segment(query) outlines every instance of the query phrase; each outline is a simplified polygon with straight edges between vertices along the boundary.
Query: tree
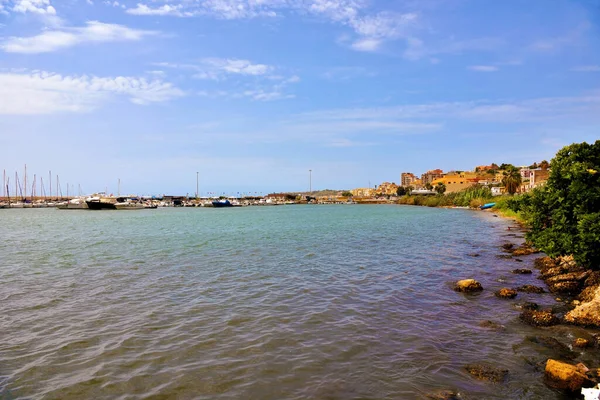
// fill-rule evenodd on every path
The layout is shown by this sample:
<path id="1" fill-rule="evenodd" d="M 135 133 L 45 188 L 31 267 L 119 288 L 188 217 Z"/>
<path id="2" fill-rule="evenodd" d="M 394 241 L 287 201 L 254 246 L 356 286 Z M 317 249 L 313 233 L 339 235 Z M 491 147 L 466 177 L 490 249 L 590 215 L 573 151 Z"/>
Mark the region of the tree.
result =
<path id="1" fill-rule="evenodd" d="M 402 196 L 407 194 L 407 189 L 405 187 L 401 186 L 399 186 L 396 192 L 398 196 Z"/>
<path id="2" fill-rule="evenodd" d="M 508 168 L 503 172 L 503 176 L 502 183 L 506 189 L 509 194 L 513 194 L 517 192 L 521 184 L 522 180 L 519 170 L 513 166 L 512 168 Z"/>
<path id="3" fill-rule="evenodd" d="M 428 190 L 432 190 L 433 188 L 432 184 L 428 182 L 428 183 L 425 184 L 425 188 Z"/>
<path id="4" fill-rule="evenodd" d="M 551 165 L 547 162 L 549 161 L 544 160 L 540 162 L 539 167 L 543 170 L 547 170 L 550 166 Z"/>
<path id="5" fill-rule="evenodd" d="M 537 162 L 534 162 L 533 164 L 529 166 L 529 169 L 537 169 L 538 167 L 538 166 Z"/>
<path id="6" fill-rule="evenodd" d="M 581 143 L 567 146 L 561 149 L 551 161 L 552 170 L 548 180 L 544 186 L 533 191 L 525 210 L 531 229 L 526 238 L 551 257 L 573 254 L 576 261 L 584 266 L 600 270 L 600 198 L 600 139 L 593 144 Z"/>
<path id="7" fill-rule="evenodd" d="M 496 170 L 500 169 L 499 168 L 499 166 L 497 164 L 493 163 L 489 166 L 491 166 L 491 169 Z"/>
<path id="8" fill-rule="evenodd" d="M 436 185 L 435 190 L 437 193 L 441 195 L 441 194 L 445 193 L 446 189 L 446 185 L 445 184 L 440 182 Z"/>
<path id="9" fill-rule="evenodd" d="M 347 191 L 344 191 L 342 194 L 343 197 L 351 197 L 353 196 L 351 192 Z"/>
<path id="10" fill-rule="evenodd" d="M 517 168 L 513 166 L 515 165 L 510 164 L 502 163 L 499 168 L 501 170 L 506 170 L 514 168 Z"/>

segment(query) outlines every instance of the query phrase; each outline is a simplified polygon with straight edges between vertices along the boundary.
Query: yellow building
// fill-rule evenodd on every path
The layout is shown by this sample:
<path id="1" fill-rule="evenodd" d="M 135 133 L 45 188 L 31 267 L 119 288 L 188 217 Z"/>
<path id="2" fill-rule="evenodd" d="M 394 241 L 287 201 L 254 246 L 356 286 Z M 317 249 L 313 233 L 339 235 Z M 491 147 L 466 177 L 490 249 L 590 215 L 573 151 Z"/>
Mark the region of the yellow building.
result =
<path id="1" fill-rule="evenodd" d="M 354 197 L 374 197 L 375 195 L 375 189 L 367 188 L 356 188 L 358 189 L 354 189 L 350 190 L 350 192 L 353 196 Z"/>
<path id="2" fill-rule="evenodd" d="M 446 187 L 446 193 L 451 193 L 460 191 L 475 185 L 480 178 L 478 174 L 471 172 L 462 172 L 460 173 L 448 173 L 442 178 L 437 179 L 431 182 L 431 183 L 435 190 L 436 184 L 443 183 Z"/>
<path id="3" fill-rule="evenodd" d="M 377 187 L 376 191 L 378 194 L 391 195 L 396 195 L 399 186 L 394 183 L 384 182 L 382 184 Z"/>

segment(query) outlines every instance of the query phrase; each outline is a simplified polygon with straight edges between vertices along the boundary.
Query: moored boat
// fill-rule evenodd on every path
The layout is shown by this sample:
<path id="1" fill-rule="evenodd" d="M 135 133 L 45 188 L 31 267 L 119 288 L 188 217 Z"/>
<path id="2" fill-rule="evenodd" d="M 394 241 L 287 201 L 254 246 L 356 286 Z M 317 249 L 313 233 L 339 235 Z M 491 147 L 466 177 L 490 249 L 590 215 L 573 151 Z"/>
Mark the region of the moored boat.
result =
<path id="1" fill-rule="evenodd" d="M 56 204 L 56 208 L 62 210 L 66 210 L 66 209 L 70 210 L 79 209 L 79 210 L 83 209 L 87 209 L 89 208 L 84 198 L 76 198 L 68 201 L 69 202 L 64 202 Z"/>
<path id="2" fill-rule="evenodd" d="M 497 204 L 495 203 L 489 203 L 485 204 L 481 206 L 480 207 L 481 210 L 483 210 L 491 208 L 495 206 Z"/>
<path id="3" fill-rule="evenodd" d="M 213 207 L 218 208 L 233 207 L 233 204 L 227 199 L 220 199 L 222 200 L 218 200 L 212 201 L 212 203 Z"/>
<path id="4" fill-rule="evenodd" d="M 115 204 L 115 208 L 118 210 L 138 210 L 146 208 L 143 203 L 140 202 L 139 199 L 135 198 L 118 198 L 116 203 Z"/>
<path id="5" fill-rule="evenodd" d="M 108 197 L 97 195 L 87 198 L 85 202 L 90 210 L 116 210 L 115 203 L 116 205 L 117 199 L 114 197 Z"/>

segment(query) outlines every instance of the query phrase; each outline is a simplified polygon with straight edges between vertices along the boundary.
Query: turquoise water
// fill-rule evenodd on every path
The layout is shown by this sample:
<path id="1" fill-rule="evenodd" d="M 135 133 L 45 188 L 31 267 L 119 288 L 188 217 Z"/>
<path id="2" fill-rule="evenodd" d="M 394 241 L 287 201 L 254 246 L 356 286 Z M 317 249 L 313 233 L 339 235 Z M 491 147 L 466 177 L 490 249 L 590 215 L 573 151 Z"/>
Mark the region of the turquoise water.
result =
<path id="1" fill-rule="evenodd" d="M 561 397 L 542 383 L 542 373 L 533 365 L 549 356 L 524 337 L 539 332 L 520 323 L 515 304 L 527 300 L 553 305 L 552 296 L 520 294 L 516 301 L 497 300 L 492 292 L 504 286 L 541 283 L 532 276 L 511 275 L 510 269 L 527 267 L 529 263 L 497 258 L 502 242 L 520 240 L 506 230 L 510 223 L 482 212 L 385 205 L 373 206 L 291 206 L 224 209 L 189 208 L 127 211 L 0 210 L 0 398 L 68 399 L 413 399 L 439 389 L 456 389 L 466 398 L 506 398 L 549 399 Z M 479 382 L 464 371 L 465 363 L 488 362 L 511 371 L 503 384 Z M 481 295 L 467 296 L 453 292 L 452 282 L 469 276 L 478 279 L 486 289 Z M 501 332 L 478 327 L 482 320 L 498 321 L 507 328 Z"/>

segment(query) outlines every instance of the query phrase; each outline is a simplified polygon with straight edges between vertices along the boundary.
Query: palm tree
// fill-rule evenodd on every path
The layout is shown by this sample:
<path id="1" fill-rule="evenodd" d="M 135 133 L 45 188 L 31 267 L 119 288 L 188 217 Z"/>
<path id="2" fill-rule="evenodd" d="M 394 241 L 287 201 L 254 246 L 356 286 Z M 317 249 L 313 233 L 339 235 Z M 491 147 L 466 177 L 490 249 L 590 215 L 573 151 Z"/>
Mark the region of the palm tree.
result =
<path id="1" fill-rule="evenodd" d="M 446 186 L 445 184 L 440 182 L 435 187 L 435 191 L 439 194 L 441 195 L 442 194 L 446 191 Z"/>
<path id="2" fill-rule="evenodd" d="M 520 186 L 522 181 L 520 173 L 518 169 L 513 167 L 514 168 L 509 168 L 503 172 L 503 176 L 502 183 L 505 187 L 508 193 L 512 194 L 516 193 Z"/>

